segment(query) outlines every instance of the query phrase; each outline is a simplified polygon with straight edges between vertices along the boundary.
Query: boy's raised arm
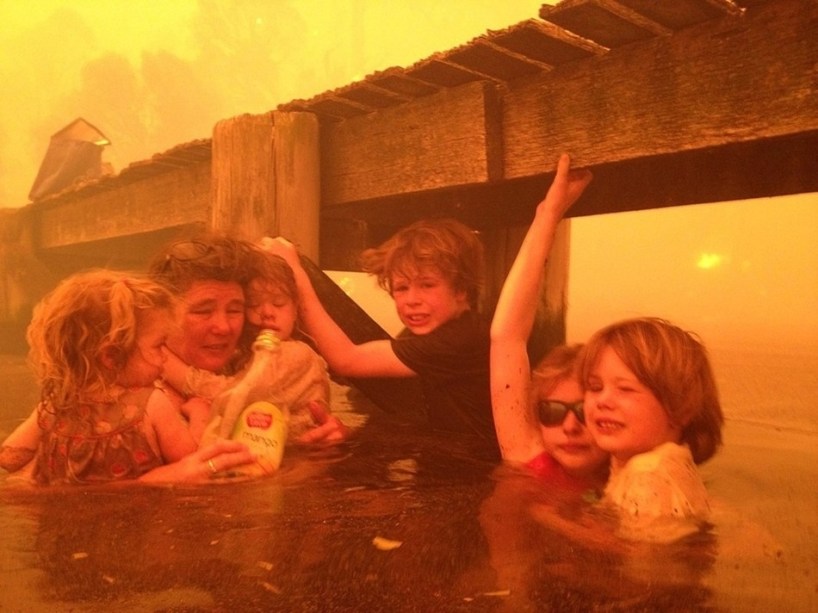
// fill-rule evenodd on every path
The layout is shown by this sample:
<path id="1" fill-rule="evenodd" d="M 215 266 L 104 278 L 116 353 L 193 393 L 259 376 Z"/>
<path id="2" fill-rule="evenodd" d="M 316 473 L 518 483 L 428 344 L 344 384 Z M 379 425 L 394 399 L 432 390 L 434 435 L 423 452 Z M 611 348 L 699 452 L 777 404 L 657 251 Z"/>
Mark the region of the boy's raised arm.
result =
<path id="1" fill-rule="evenodd" d="M 533 220 L 502 288 L 491 325 L 490 374 L 493 412 L 497 436 L 504 459 L 514 462 L 526 462 L 544 451 L 539 425 L 529 406 L 530 366 L 527 351 L 527 341 L 533 327 L 542 281 L 542 273 L 553 242 L 557 226 L 565 212 L 580 196 L 593 177 L 589 170 L 570 170 L 570 157 L 564 153 L 559 160 L 555 177 L 544 200 L 539 203 Z"/>
<path id="2" fill-rule="evenodd" d="M 266 237 L 261 240 L 262 249 L 281 257 L 292 267 L 299 295 L 299 311 L 303 325 L 316 343 L 319 352 L 327 362 L 331 370 L 340 375 L 358 377 L 407 377 L 416 374 L 399 360 L 393 351 L 389 340 L 378 340 L 359 344 L 355 344 L 324 308 L 306 272 L 301 264 L 297 251 L 292 243 L 281 237 L 274 238 Z"/>

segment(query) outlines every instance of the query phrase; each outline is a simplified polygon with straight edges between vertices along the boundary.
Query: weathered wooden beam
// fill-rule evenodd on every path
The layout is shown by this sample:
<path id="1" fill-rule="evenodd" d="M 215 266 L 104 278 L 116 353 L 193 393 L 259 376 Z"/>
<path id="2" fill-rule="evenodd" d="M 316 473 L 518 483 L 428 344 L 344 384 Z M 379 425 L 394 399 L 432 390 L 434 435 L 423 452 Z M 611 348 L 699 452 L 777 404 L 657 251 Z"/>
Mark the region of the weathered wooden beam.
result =
<path id="1" fill-rule="evenodd" d="M 313 113 L 293 112 L 274 112 L 275 137 L 273 150 L 275 177 L 275 210 L 273 227 L 264 228 L 266 234 L 286 236 L 298 245 L 300 252 L 315 261 L 319 260 L 319 225 L 321 201 L 320 175 L 319 126 L 317 117 Z"/>
<path id="2" fill-rule="evenodd" d="M 802 134 L 649 157 L 593 166 L 594 179 L 580 201 L 568 211 L 571 217 L 674 206 L 818 192 L 818 130 Z M 554 175 L 546 172 L 540 175 L 456 189 L 401 195 L 332 207 L 323 211 L 322 223 L 354 219 L 366 224 L 368 247 L 382 240 L 400 227 L 422 217 L 453 216 L 473 227 L 482 230 L 530 223 L 535 206 L 543 197 Z M 326 236 L 324 245 L 334 237 Z"/>
<path id="3" fill-rule="evenodd" d="M 391 195 L 397 192 L 412 192 L 495 180 L 502 176 L 502 164 L 499 146 L 499 109 L 495 89 L 487 83 L 475 82 L 456 88 L 439 92 L 398 107 L 384 109 L 381 113 L 352 118 L 338 124 L 324 126 L 322 137 L 322 189 L 324 206 Z"/>
<path id="4" fill-rule="evenodd" d="M 317 118 L 312 113 L 275 112 L 258 115 L 243 115 L 219 122 L 214 129 L 213 148 L 213 196 L 212 228 L 249 240 L 256 240 L 265 235 L 285 235 L 298 244 L 303 253 L 313 258 L 318 259 L 318 229 L 320 201 L 319 131 Z"/>
<path id="5" fill-rule="evenodd" d="M 818 98 L 815 94 L 818 56 L 818 3 L 811 0 L 781 0 L 767 3 L 741 17 L 727 17 L 702 23 L 667 38 L 657 38 L 594 58 L 562 66 L 509 91 L 504 97 L 503 132 L 506 179 L 531 176 L 553 167 L 559 151 L 572 150 L 579 165 L 607 164 L 630 159 L 691 151 L 818 130 Z"/>
<path id="6" fill-rule="evenodd" d="M 253 241 L 275 227 L 275 177 L 273 112 L 257 115 L 245 114 L 220 121 L 214 127 L 212 149 L 212 205 L 211 228 Z"/>
<path id="7" fill-rule="evenodd" d="M 338 206 L 412 195 L 414 199 L 431 190 L 459 189 L 511 180 L 528 180 L 552 171 L 559 152 L 570 149 L 578 165 L 609 166 L 701 151 L 700 163 L 707 164 L 726 148 L 725 156 L 776 166 L 781 162 L 763 159 L 763 144 L 748 155 L 739 147 L 777 139 L 776 153 L 781 153 L 781 139 L 818 130 L 818 98 L 815 94 L 815 66 L 818 61 L 818 3 L 808 0 L 771 0 L 741 15 L 731 15 L 697 24 L 670 36 L 663 36 L 557 66 L 553 71 L 517 80 L 506 89 L 486 83 L 472 83 L 373 114 L 326 126 L 322 140 L 323 198 L 327 216 Z M 641 202 L 627 203 L 627 193 L 607 211 L 649 207 L 650 190 L 633 196 Z M 665 190 L 686 203 L 697 201 L 675 185 Z M 682 174 L 673 170 L 673 159 L 662 162 L 666 177 Z M 501 138 L 501 155 L 494 155 L 496 137 Z M 794 157 L 803 150 L 792 140 Z M 756 197 L 751 192 L 736 197 Z M 434 198 L 447 198 L 445 191 Z"/>
<path id="8" fill-rule="evenodd" d="M 35 228 L 34 249 L 45 250 L 91 243 L 97 241 L 142 234 L 157 230 L 207 221 L 209 214 L 210 161 L 148 177 L 138 182 L 130 183 L 88 195 L 80 193 L 77 197 L 70 196 L 28 205 Z"/>

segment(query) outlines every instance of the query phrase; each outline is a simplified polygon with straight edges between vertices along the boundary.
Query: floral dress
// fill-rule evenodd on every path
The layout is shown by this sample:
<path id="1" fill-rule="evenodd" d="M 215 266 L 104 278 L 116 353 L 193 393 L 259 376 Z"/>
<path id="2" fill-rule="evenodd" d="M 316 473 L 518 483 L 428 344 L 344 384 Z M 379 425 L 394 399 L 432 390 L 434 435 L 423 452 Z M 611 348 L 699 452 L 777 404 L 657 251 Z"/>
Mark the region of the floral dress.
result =
<path id="1" fill-rule="evenodd" d="M 43 403 L 39 408 L 39 425 L 43 433 L 36 456 L 33 474 L 35 481 L 41 484 L 60 483 L 87 484 L 129 479 L 134 479 L 164 463 L 151 425 L 145 410 L 151 393 L 164 393 L 154 387 L 148 387 L 125 391 L 113 402 L 80 405 L 72 418 L 56 413 Z"/>

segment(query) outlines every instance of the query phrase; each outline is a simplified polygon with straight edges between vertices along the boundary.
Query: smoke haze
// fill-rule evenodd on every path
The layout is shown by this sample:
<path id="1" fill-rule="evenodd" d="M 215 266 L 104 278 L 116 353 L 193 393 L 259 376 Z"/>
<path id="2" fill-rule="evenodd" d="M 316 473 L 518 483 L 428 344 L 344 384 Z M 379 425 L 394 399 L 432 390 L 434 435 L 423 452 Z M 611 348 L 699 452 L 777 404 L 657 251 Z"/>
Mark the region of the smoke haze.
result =
<path id="1" fill-rule="evenodd" d="M 175 0 L 161 3 L 114 0 L 41 0 L 31 3 L 0 0 L 0 79 L 5 87 L 0 115 L 0 207 L 23 206 L 52 134 L 79 116 L 94 124 L 113 142 L 103 156 L 117 170 L 184 142 L 209 137 L 216 121 L 245 113 L 263 113 L 294 99 L 308 98 L 391 66 L 407 66 L 435 52 L 457 46 L 490 29 L 499 29 L 536 16 L 541 3 L 536 0 L 472 0 L 460 3 L 440 3 L 433 0 L 398 1 L 349 0 L 335 3 L 318 0 Z"/>
<path id="2" fill-rule="evenodd" d="M 438 51 L 458 46 L 490 29 L 501 29 L 537 15 L 541 0 L 462 0 L 457 2 L 381 0 L 176 0 L 161 2 L 109 0 L 0 0 L 0 81 L 4 84 L 0 113 L 0 207 L 23 206 L 52 134 L 79 116 L 94 124 L 113 142 L 103 156 L 116 170 L 187 141 L 210 137 L 215 122 L 238 114 L 265 112 L 294 99 L 307 98 L 393 66 L 407 66 Z M 662 316 L 699 332 L 709 346 L 741 348 L 816 358 L 818 345 L 818 194 L 602 216 L 573 220 L 568 324 L 569 340 L 582 340 L 599 327 L 616 319 L 638 315 Z M 802 402 L 801 422 L 814 421 L 814 404 L 818 397 L 818 376 L 812 366 L 777 380 L 758 360 L 749 359 L 745 380 L 785 403 Z M 735 363 L 721 361 L 721 372 L 729 374 Z"/>

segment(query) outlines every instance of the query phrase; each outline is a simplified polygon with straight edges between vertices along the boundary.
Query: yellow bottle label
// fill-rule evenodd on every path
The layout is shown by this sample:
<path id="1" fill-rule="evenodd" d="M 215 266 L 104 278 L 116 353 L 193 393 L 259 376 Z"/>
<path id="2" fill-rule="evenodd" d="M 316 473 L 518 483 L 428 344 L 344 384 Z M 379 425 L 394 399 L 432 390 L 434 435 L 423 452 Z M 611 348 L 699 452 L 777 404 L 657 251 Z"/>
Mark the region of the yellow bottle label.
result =
<path id="1" fill-rule="evenodd" d="M 257 456 L 258 462 L 262 467 L 264 473 L 274 472 L 280 465 L 283 455 L 287 434 L 287 421 L 283 412 L 275 404 L 265 401 L 259 401 L 251 404 L 242 412 L 234 427 L 231 435 L 231 439 L 244 443 Z"/>

